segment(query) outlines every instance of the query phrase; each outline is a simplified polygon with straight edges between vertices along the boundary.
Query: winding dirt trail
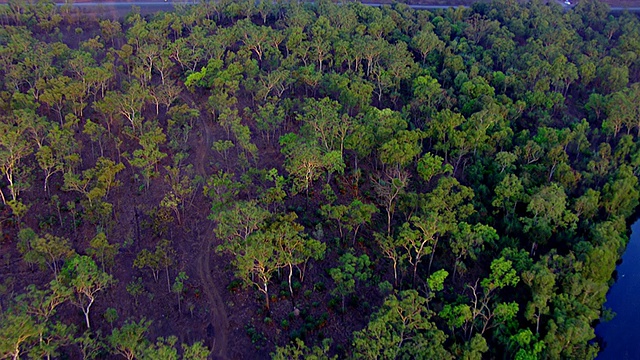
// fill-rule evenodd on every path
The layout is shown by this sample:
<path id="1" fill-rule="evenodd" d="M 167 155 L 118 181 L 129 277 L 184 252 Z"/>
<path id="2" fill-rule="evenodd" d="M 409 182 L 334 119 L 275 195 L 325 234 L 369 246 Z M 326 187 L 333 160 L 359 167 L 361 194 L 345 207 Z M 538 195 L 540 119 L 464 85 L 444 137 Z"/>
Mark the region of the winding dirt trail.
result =
<path id="1" fill-rule="evenodd" d="M 218 290 L 219 288 L 211 275 L 211 259 L 213 231 L 211 222 L 205 220 L 198 222 L 195 227 L 194 232 L 195 239 L 200 246 L 200 253 L 197 259 L 196 268 L 202 284 L 203 291 L 206 296 L 210 312 L 210 326 L 213 327 L 213 336 L 209 344 L 212 354 L 212 359 L 229 359 L 227 351 L 229 332 L 229 323 L 225 305 L 221 296 Z M 204 117 L 201 117 L 202 125 L 202 133 L 194 152 L 194 159 L 196 172 L 205 178 L 207 177 L 208 156 L 212 143 L 212 132 Z"/>
<path id="2" fill-rule="evenodd" d="M 196 235 L 201 244 L 201 253 L 197 260 L 197 271 L 202 283 L 203 290 L 207 298 L 209 305 L 209 309 L 211 312 L 211 324 L 214 330 L 214 335 L 210 345 L 214 359 L 228 359 L 227 352 L 227 348 L 229 325 L 225 305 L 217 289 L 218 288 L 211 275 L 210 262 L 211 246 L 209 238 L 206 234 L 211 234 L 211 232 L 206 231 Z"/>

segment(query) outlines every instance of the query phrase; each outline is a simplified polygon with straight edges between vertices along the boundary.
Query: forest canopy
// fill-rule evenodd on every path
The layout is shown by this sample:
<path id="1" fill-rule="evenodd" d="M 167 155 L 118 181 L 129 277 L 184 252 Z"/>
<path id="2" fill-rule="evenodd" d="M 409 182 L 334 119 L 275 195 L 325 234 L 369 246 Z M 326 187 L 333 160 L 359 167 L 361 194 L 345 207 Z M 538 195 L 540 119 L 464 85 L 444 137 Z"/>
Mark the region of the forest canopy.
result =
<path id="1" fill-rule="evenodd" d="M 640 22 L 635 13 L 610 13 L 608 6 L 595 0 L 583 0 L 568 10 L 556 2 L 499 0 L 465 7 L 418 11 L 400 2 L 375 8 L 355 2 L 222 0 L 175 6 L 175 11 L 144 15 L 137 9 L 117 20 L 46 1 L 12 0 L 0 7 L 0 249 L 0 358 L 169 359 L 244 358 L 462 359 L 594 359 L 600 349 L 593 328 L 608 313 L 603 306 L 615 266 L 628 241 L 628 223 L 639 203 L 640 127 Z"/>

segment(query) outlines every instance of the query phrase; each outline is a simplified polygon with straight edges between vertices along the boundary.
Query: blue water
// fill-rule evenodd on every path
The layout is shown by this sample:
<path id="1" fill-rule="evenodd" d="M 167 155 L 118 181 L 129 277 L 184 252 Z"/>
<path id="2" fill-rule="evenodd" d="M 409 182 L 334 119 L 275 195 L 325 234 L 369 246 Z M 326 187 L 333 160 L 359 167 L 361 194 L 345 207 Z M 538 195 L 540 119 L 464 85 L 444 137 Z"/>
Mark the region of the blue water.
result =
<path id="1" fill-rule="evenodd" d="M 616 314 L 612 321 L 599 324 L 596 328 L 596 332 L 605 342 L 603 351 L 598 355 L 597 360 L 605 360 L 640 359 L 640 258 L 640 220 L 631 226 L 630 240 L 622 259 L 622 263 L 617 267 L 618 279 L 608 293 L 605 307 L 613 310 Z"/>

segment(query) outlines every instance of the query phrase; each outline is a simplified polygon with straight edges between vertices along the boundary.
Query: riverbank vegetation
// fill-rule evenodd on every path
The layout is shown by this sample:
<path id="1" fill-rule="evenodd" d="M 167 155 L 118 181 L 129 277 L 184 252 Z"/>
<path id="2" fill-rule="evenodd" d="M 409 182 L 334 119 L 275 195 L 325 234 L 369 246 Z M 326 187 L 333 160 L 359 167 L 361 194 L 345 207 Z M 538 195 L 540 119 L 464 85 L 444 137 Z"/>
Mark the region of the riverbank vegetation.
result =
<path id="1" fill-rule="evenodd" d="M 637 174 L 640 158 L 640 22 L 635 14 L 610 15 L 607 6 L 595 0 L 584 0 L 567 12 L 556 2 L 498 0 L 469 7 L 420 12 L 400 3 L 376 9 L 356 2 L 300 4 L 296 1 L 208 1 L 145 17 L 136 10 L 121 20 L 105 19 L 47 2 L 27 3 L 17 0 L 1 8 L 0 49 L 0 248 L 0 358 L 101 358 L 154 359 L 257 358 L 452 359 L 513 358 L 520 359 L 595 358 L 599 348 L 594 333 L 616 264 L 627 242 L 627 220 L 634 214 L 640 197 Z"/>

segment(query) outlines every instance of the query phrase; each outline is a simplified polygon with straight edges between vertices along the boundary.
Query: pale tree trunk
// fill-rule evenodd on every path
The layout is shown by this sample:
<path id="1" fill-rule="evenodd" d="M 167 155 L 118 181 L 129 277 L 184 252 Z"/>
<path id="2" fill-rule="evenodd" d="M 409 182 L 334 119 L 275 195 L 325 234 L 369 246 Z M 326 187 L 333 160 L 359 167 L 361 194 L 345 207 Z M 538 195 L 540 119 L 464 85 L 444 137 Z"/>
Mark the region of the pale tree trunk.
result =
<path id="1" fill-rule="evenodd" d="M 397 288 L 398 284 L 397 267 L 397 262 L 395 258 L 391 260 L 393 261 L 394 278 L 394 283 Z"/>
<path id="2" fill-rule="evenodd" d="M 6 199 L 2 190 L 0 188 L 0 196 L 3 202 L 3 204 L 6 204 Z"/>
<path id="3" fill-rule="evenodd" d="M 299 270 L 300 274 L 300 280 L 302 284 L 304 281 L 305 273 L 306 269 L 307 261 L 305 261 L 302 266 L 302 268 L 299 267 L 301 266 L 296 265 L 296 268 Z"/>
<path id="4" fill-rule="evenodd" d="M 90 322 L 89 317 L 90 309 L 94 301 L 94 297 L 89 297 L 90 301 L 86 309 L 86 311 L 83 307 L 82 309 L 85 316 L 86 324 L 88 329 L 90 329 Z"/>
<path id="5" fill-rule="evenodd" d="M 13 200 L 16 200 L 17 196 L 15 189 L 13 175 L 13 170 L 10 170 L 6 172 L 6 177 L 9 183 L 9 189 Z"/>
<path id="6" fill-rule="evenodd" d="M 387 212 L 387 236 L 390 236 L 391 224 L 391 205 L 389 205 L 386 210 Z"/>
<path id="7" fill-rule="evenodd" d="M 268 291 L 268 286 L 267 282 L 264 282 L 263 285 L 263 291 L 265 295 L 266 305 L 267 312 L 268 311 L 270 310 L 270 305 Z"/>
<path id="8" fill-rule="evenodd" d="M 354 233 L 352 241 L 352 246 L 354 246 L 356 242 L 358 232 L 361 225 L 357 225 L 354 229 Z"/>
<path id="9" fill-rule="evenodd" d="M 288 280 L 289 288 L 292 300 L 293 302 L 294 293 L 293 295 L 292 284 L 292 274 L 293 272 L 292 265 L 290 262 L 289 267 L 289 271 Z"/>

